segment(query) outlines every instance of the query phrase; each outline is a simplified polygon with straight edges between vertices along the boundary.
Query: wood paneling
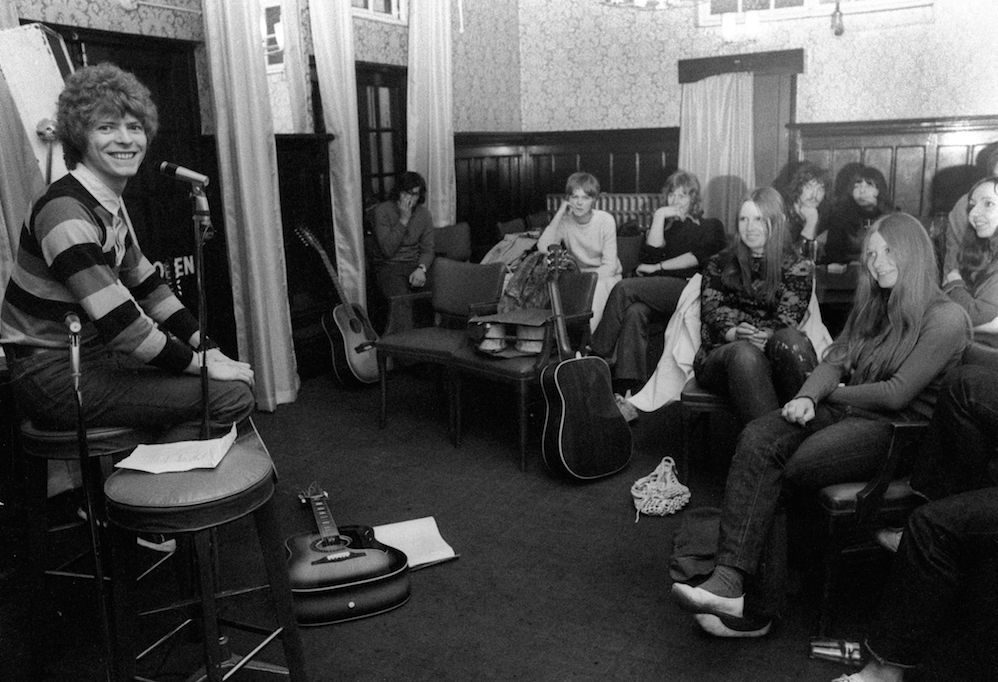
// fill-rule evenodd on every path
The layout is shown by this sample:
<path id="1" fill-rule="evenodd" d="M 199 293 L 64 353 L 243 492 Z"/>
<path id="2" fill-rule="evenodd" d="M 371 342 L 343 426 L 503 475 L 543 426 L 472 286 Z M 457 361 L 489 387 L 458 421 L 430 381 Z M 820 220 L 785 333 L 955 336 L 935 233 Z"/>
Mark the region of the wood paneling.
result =
<path id="1" fill-rule="evenodd" d="M 829 170 L 834 177 L 846 164 L 859 162 L 878 168 L 886 178 L 896 206 L 926 221 L 934 214 L 948 211 L 981 172 L 974 164 L 982 148 L 998 140 L 998 117 L 975 117 L 921 120 L 873 121 L 790 125 L 790 130 L 797 158 L 810 160 Z"/>
<path id="2" fill-rule="evenodd" d="M 497 222 L 545 210 L 545 195 L 563 191 L 566 178 L 575 171 L 588 171 L 600 180 L 602 191 L 622 193 L 658 192 L 669 174 L 675 169 L 678 155 L 678 128 L 528 133 L 462 133 L 455 135 L 455 172 L 457 196 L 457 220 L 471 224 L 474 256 L 483 254 L 499 238 L 494 228 Z"/>

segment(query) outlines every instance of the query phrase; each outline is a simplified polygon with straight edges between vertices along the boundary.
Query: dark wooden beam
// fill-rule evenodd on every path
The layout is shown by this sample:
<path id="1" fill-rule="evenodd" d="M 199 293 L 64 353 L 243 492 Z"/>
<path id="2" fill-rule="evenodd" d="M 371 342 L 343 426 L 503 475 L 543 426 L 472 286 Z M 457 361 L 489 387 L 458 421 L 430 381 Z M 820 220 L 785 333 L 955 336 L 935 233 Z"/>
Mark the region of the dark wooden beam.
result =
<path id="1" fill-rule="evenodd" d="M 726 73 L 749 72 L 774 75 L 803 73 L 804 49 L 773 51 L 684 60 L 678 60 L 678 75 L 679 83 L 692 83 L 708 77 Z"/>

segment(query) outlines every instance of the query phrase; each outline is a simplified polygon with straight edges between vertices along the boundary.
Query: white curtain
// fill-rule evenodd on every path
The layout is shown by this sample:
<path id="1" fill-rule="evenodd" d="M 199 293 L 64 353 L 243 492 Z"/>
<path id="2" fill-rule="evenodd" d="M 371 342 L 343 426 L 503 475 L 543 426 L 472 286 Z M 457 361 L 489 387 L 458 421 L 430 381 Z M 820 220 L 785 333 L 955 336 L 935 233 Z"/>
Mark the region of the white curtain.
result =
<path id="1" fill-rule="evenodd" d="M 227 0 L 203 0 L 205 35 L 213 93 L 217 149 L 221 179 L 224 217 L 240 358 L 252 362 L 256 376 L 256 398 L 259 409 L 273 411 L 277 404 L 295 401 L 299 384 L 292 341 L 277 174 L 276 152 L 263 46 L 260 28 L 262 11 L 257 0 L 234 2 Z"/>
<path id="2" fill-rule="evenodd" d="M 410 2 L 407 96 L 407 169 L 418 172 L 425 178 L 428 188 L 427 204 L 437 226 L 454 224 L 456 211 L 456 190 L 454 173 L 453 106 L 452 79 L 451 0 Z"/>
<path id="3" fill-rule="evenodd" d="M 309 133 L 313 132 L 309 123 L 309 110 L 306 92 L 309 76 L 306 60 L 302 43 L 300 26 L 301 14 L 298 0 L 281 0 L 281 22 L 285 38 L 284 57 L 284 66 L 290 101 L 292 132 L 297 133 Z"/>
<path id="4" fill-rule="evenodd" d="M 366 306 L 364 256 L 358 110 L 353 40 L 353 22 L 350 2 L 323 1 L 310 3 L 310 23 L 315 55 L 317 76 L 326 130 L 336 136 L 329 148 L 330 187 L 334 229 L 336 266 L 345 295 L 355 304 Z"/>
<path id="5" fill-rule="evenodd" d="M 700 178 L 704 201 L 705 215 L 722 220 L 729 234 L 734 231 L 740 199 L 755 186 L 753 135 L 753 73 L 732 73 L 714 76 L 692 83 L 683 84 L 681 101 L 679 167 L 694 173 Z"/>

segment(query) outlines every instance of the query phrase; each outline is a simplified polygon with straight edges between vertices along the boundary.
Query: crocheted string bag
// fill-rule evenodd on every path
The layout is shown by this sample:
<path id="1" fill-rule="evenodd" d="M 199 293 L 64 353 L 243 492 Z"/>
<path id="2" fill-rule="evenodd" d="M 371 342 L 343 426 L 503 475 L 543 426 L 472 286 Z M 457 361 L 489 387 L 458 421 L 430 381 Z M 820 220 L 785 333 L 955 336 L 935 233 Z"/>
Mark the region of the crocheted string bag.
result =
<path id="1" fill-rule="evenodd" d="M 635 523 L 639 520 L 640 514 L 663 516 L 668 514 L 672 514 L 683 508 L 690 500 L 691 495 L 688 487 L 680 483 L 675 473 L 675 461 L 670 457 L 664 457 L 654 471 L 648 475 L 638 479 L 631 487 L 631 492 L 636 510 Z"/>

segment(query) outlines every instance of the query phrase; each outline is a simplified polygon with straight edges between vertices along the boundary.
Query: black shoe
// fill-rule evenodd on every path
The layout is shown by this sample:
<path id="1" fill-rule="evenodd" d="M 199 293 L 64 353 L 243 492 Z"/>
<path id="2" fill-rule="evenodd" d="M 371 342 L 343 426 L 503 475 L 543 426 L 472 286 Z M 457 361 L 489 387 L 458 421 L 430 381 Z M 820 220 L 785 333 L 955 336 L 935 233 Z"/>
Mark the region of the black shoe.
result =
<path id="1" fill-rule="evenodd" d="M 71 489 L 47 498 L 45 504 L 45 512 L 49 531 L 65 530 L 82 524 L 77 513 L 83 502 L 81 489 Z"/>
<path id="2" fill-rule="evenodd" d="M 694 615 L 696 621 L 704 631 L 716 637 L 733 638 L 755 638 L 762 637 L 769 633 L 772 624 L 772 620 L 764 620 L 726 616 L 719 616 L 707 613 L 699 613 Z"/>

